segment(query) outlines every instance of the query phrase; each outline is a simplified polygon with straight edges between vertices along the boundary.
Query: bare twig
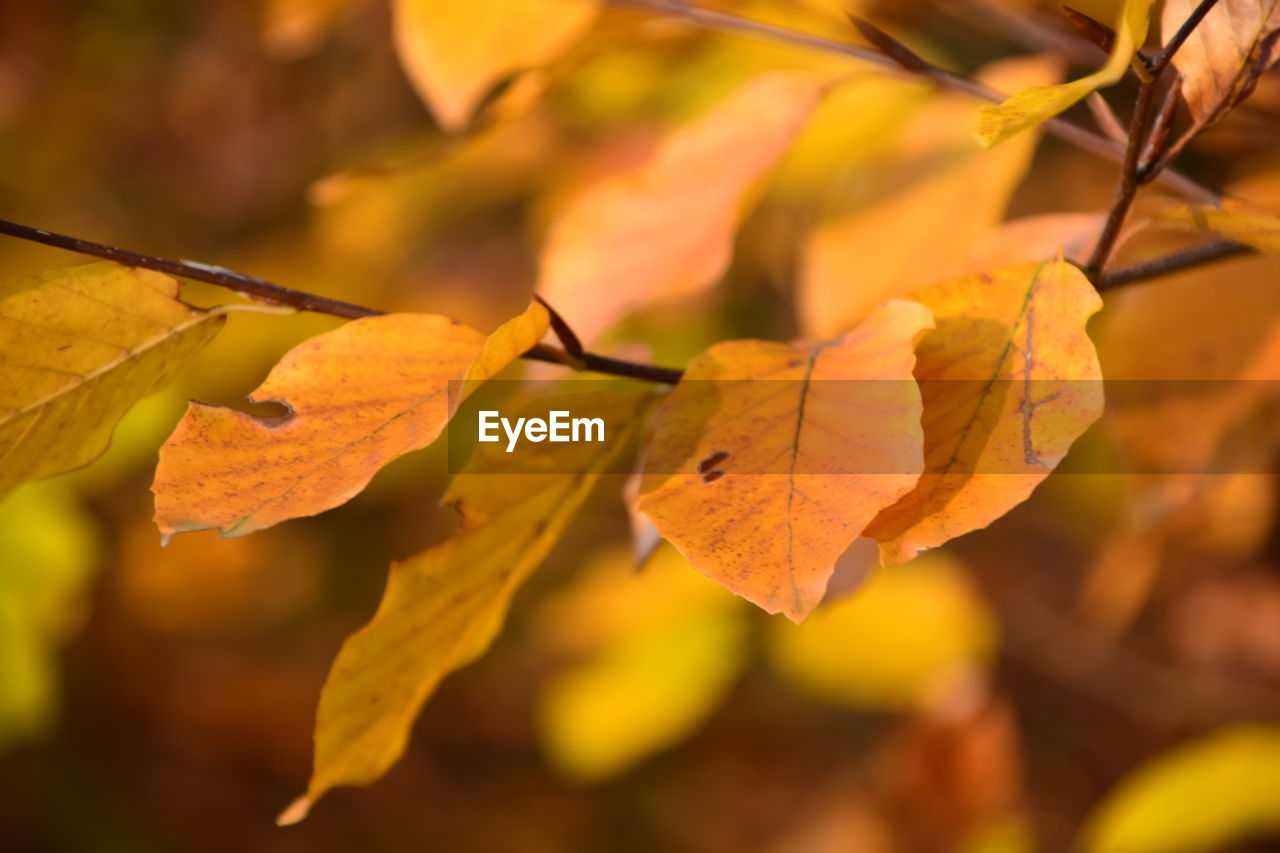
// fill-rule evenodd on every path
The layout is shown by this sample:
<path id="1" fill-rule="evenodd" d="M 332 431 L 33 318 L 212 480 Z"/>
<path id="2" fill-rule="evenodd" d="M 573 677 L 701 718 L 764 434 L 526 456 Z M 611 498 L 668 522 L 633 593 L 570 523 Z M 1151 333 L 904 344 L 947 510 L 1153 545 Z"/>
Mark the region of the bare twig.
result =
<path id="1" fill-rule="evenodd" d="M 1091 92 L 1086 99 L 1086 103 L 1091 112 L 1098 127 L 1107 137 L 1120 142 L 1127 141 L 1128 133 L 1107 101 L 1097 92 Z"/>
<path id="2" fill-rule="evenodd" d="M 1128 212 L 1141 185 L 1139 174 L 1139 159 L 1145 143 L 1147 126 L 1149 122 L 1158 81 L 1141 81 L 1134 113 L 1129 128 L 1125 157 L 1121 169 L 1121 181 L 1093 253 L 1085 267 L 1085 271 L 1091 280 L 1096 280 L 1113 251 Z"/>
<path id="3" fill-rule="evenodd" d="M 1232 241 L 1218 241 L 1156 258 L 1107 272 L 1094 281 L 1098 291 L 1110 290 L 1126 285 L 1145 281 L 1204 265 L 1219 260 L 1253 252 L 1252 247 Z"/>
<path id="4" fill-rule="evenodd" d="M 357 319 L 382 315 L 386 312 L 288 288 L 225 268 L 193 261 L 165 259 L 39 229 L 0 219 L 0 234 L 47 245 L 86 255 L 112 260 L 127 266 L 152 270 L 229 289 L 249 298 L 273 304 L 350 319 Z M 665 384 L 673 384 L 681 380 L 682 370 L 629 362 L 581 351 L 574 355 L 541 343 L 521 355 L 525 359 L 560 364 L 583 370 Z"/>
<path id="5" fill-rule="evenodd" d="M 1177 52 L 1199 25 L 1207 14 L 1216 4 L 1219 0 L 1202 0 L 1188 18 L 1157 54 L 1148 62 L 1147 67 L 1153 76 L 1158 76 L 1170 63 Z"/>
<path id="6" fill-rule="evenodd" d="M 920 71 L 907 71 L 897 60 L 878 51 L 729 14 L 707 10 L 679 0 L 605 0 L 612 7 L 674 18 L 706 30 L 757 37 L 771 41 L 849 57 L 880 66 L 888 74 L 906 77 L 923 77 L 942 89 L 990 103 L 1001 103 L 1008 97 L 976 82 L 929 63 Z M 1040 124 L 1045 132 L 1090 153 L 1117 161 L 1123 161 L 1125 149 L 1122 144 L 1059 117 L 1054 117 Z M 1173 170 L 1162 170 L 1158 179 L 1172 190 L 1190 199 L 1203 203 L 1215 204 L 1221 199 L 1218 193 Z"/>

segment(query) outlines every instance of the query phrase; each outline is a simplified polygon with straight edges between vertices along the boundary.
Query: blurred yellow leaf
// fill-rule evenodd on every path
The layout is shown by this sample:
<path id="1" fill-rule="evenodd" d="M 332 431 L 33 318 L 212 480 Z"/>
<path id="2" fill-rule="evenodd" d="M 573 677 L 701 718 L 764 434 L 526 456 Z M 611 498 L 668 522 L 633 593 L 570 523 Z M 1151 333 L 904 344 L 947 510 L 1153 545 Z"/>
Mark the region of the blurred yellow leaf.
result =
<path id="1" fill-rule="evenodd" d="M 372 621 L 346 640 L 335 661 L 321 695 L 316 724 L 314 768 L 308 791 L 279 818 L 281 823 L 298 822 L 320 795 L 338 785 L 364 785 L 377 779 L 402 755 L 414 717 L 445 675 L 477 656 L 498 632 L 514 592 L 545 557 L 609 463 L 638 424 L 649 399 L 647 392 L 566 392 L 534 403 L 602 418 L 624 430 L 605 443 L 539 443 L 510 456 L 496 445 L 483 445 L 450 486 L 444 500 L 459 509 L 463 526 L 452 538 L 409 559 L 392 565 L 384 597 Z"/>
<path id="2" fill-rule="evenodd" d="M 971 109 L 971 101 L 952 95 L 938 95 L 907 125 L 898 156 L 915 162 L 912 181 L 896 194 L 877 197 L 874 204 L 818 226 L 803 246 L 797 296 L 802 328 L 814 336 L 832 336 L 847 330 L 883 299 L 900 297 L 912 289 L 963 272 L 959 267 L 978 240 L 1000 221 L 1012 193 L 1025 174 L 1039 138 L 1031 133 L 996 151 L 983 151 L 964 127 L 960 112 Z M 989 65 L 979 78 L 998 88 L 1022 87 L 1059 78 L 1058 63 L 1034 57 Z"/>
<path id="3" fill-rule="evenodd" d="M 445 129 L 456 132 L 465 127 L 475 109 L 492 86 L 511 73 L 548 63 L 588 28 L 599 11 L 594 0 L 422 0 L 394 0 L 394 34 L 398 54 L 411 83 Z"/>
<path id="4" fill-rule="evenodd" d="M 856 708 L 893 711 L 910 710 L 945 699 L 946 692 L 968 683 L 971 676 L 985 669 L 995 645 L 996 626 L 993 617 L 971 587 L 960 564 L 944 552 L 934 552 L 906 564 L 880 569 L 860 591 L 814 611 L 802 626 L 773 619 L 768 626 L 766 651 L 774 668 L 797 687 L 827 701 Z"/>
<path id="5" fill-rule="evenodd" d="M 0 752 L 18 740 L 37 734 L 50 720 L 55 711 L 58 647 L 78 626 L 87 602 L 87 586 L 95 560 L 95 532 L 90 521 L 66 486 L 58 482 L 29 485 L 0 506 Z"/>
<path id="6" fill-rule="evenodd" d="M 1092 853 L 1174 853 L 1217 849 L 1258 833 L 1280 831 L 1280 727 L 1241 724 L 1161 753 L 1124 779 L 1095 812 L 1086 828 L 1084 848 Z"/>
<path id="7" fill-rule="evenodd" d="M 464 380 L 468 389 L 499 370 L 546 335 L 549 318 L 543 306 L 533 303 L 524 313 L 504 324 L 486 340 L 478 332 L 447 318 L 433 315 L 393 314 L 356 320 L 307 341 L 287 353 L 250 399 L 256 402 L 278 401 L 289 407 L 288 415 L 268 419 L 226 408 L 193 403 L 161 450 L 153 490 L 156 495 L 156 523 L 164 535 L 216 527 L 226 536 L 243 535 L 288 519 L 317 514 L 346 502 L 360 492 L 379 469 L 398 456 L 431 444 L 439 435 L 460 400 L 450 398 L 450 382 Z"/>
<path id="8" fill-rule="evenodd" d="M 1116 27 L 1116 37 L 1109 61 L 1097 72 L 1067 83 L 1051 86 L 1037 86 L 1021 91 L 997 106 L 983 106 L 979 110 L 975 133 L 979 141 L 987 147 L 993 146 L 1062 112 L 1084 98 L 1094 90 L 1114 84 L 1122 78 L 1136 52 L 1145 42 L 1154 0 L 1126 0 Z"/>
<path id="9" fill-rule="evenodd" d="M 554 675 L 542 690 L 539 713 L 541 739 L 553 766 L 570 779 L 592 783 L 616 776 L 653 753 L 680 741 L 714 709 L 746 662 L 745 633 L 747 627 L 740 601 L 696 571 L 670 546 L 664 546 L 637 572 L 627 550 L 610 551 L 593 562 L 570 588 L 543 605 L 538 623 L 542 644 L 574 653 L 578 661 Z"/>
<path id="10" fill-rule="evenodd" d="M 639 508 L 698 570 L 766 610 L 800 621 L 822 600 L 836 560 L 876 514 L 912 489 L 923 466 L 920 391 L 911 378 L 914 342 L 932 323 L 929 312 L 918 303 L 886 302 L 859 327 L 840 340 L 815 344 L 736 341 L 718 344 L 688 363 L 684 378 L 660 409 L 645 461 Z"/>
<path id="11" fill-rule="evenodd" d="M 1265 252 L 1280 252 L 1280 215 L 1229 199 L 1219 208 L 1183 205 L 1166 207 L 1153 212 L 1150 218 L 1156 223 L 1177 226 L 1209 233 L 1247 244 Z"/>
<path id="12" fill-rule="evenodd" d="M 912 492 L 880 514 L 865 532 L 880 541 L 883 563 L 905 562 L 923 550 L 991 523 L 1018 504 L 1055 468 L 1077 437 L 1101 415 L 1103 392 L 1097 355 L 1085 329 L 1088 319 L 1101 308 L 1102 301 L 1083 273 L 1068 263 L 1056 261 L 1024 265 L 936 284 L 911 294 L 934 312 L 938 326 L 918 344 L 915 376 L 921 381 L 924 404 L 926 472 Z"/>
<path id="13" fill-rule="evenodd" d="M 704 116 L 671 132 L 641 164 L 593 183 L 571 200 L 553 223 L 542 254 L 538 292 L 565 315 L 582 338 L 589 341 L 629 311 L 645 303 L 695 292 L 713 283 L 728 268 L 743 198 L 762 176 L 779 161 L 819 101 L 824 87 L 819 77 L 797 73 L 777 73 L 758 76 Z"/>
<path id="14" fill-rule="evenodd" d="M 45 273 L 0 284 L 0 498 L 23 481 L 48 477 L 85 465 L 102 454 L 118 421 L 135 402 L 166 385 L 193 355 L 215 336 L 224 323 L 224 309 L 198 310 L 178 300 L 178 282 L 164 275 L 109 263 L 100 263 Z"/>

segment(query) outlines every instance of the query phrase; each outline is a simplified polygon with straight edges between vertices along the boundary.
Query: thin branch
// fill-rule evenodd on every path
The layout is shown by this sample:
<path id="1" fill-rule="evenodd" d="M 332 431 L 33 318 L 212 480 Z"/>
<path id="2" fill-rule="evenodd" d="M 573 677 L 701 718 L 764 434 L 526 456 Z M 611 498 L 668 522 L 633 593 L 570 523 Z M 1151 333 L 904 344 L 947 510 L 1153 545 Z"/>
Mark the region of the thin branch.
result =
<path id="1" fill-rule="evenodd" d="M 1219 0 L 1202 0 L 1179 29 L 1150 61 L 1147 66 L 1153 77 L 1159 75 L 1170 63 L 1177 52 L 1199 25 L 1207 14 L 1216 4 Z"/>
<path id="2" fill-rule="evenodd" d="M 1120 184 L 1095 248 L 1085 267 L 1085 272 L 1091 280 L 1096 280 L 1113 251 L 1128 212 L 1141 185 L 1139 174 L 1139 160 L 1145 145 L 1146 134 L 1157 87 L 1157 80 L 1140 82 L 1137 101 L 1128 131 L 1128 138 L 1122 167 Z"/>
<path id="3" fill-rule="evenodd" d="M 1094 282 L 1098 291 L 1105 291 L 1205 265 L 1223 259 L 1251 253 L 1253 247 L 1232 241 L 1219 241 L 1162 256 L 1105 273 Z"/>
<path id="4" fill-rule="evenodd" d="M 606 0 L 606 4 L 615 8 L 674 18 L 704 30 L 755 37 L 775 42 L 848 57 L 879 66 L 888 74 L 905 78 L 919 77 L 929 80 L 941 89 L 992 103 L 1002 103 L 1008 96 L 928 62 L 921 71 L 907 71 L 894 59 L 875 50 L 733 15 L 704 9 L 678 0 Z M 1122 144 L 1059 117 L 1053 117 L 1040 124 L 1045 132 L 1090 153 L 1119 162 L 1123 161 L 1125 149 Z M 1221 199 L 1218 193 L 1173 170 L 1163 170 L 1158 179 L 1173 191 L 1200 203 L 1216 204 Z"/>
<path id="5" fill-rule="evenodd" d="M 138 253 L 107 245 L 42 230 L 0 219 L 0 234 L 6 235 L 86 255 L 112 260 L 131 267 L 144 268 L 233 290 L 247 297 L 274 304 L 291 306 L 298 309 L 352 319 L 379 315 L 385 312 L 283 287 L 264 280 L 220 267 L 192 261 L 176 261 Z"/>
<path id="6" fill-rule="evenodd" d="M 42 230 L 0 219 L 0 234 L 117 262 L 127 266 L 152 270 L 174 276 L 199 281 L 232 290 L 246 297 L 273 304 L 350 319 L 356 319 L 384 315 L 383 311 L 291 289 L 228 269 L 193 261 L 164 259 L 103 244 Z M 674 384 L 681 379 L 682 370 L 629 362 L 585 352 L 572 354 L 541 343 L 521 355 L 525 359 L 559 364 L 577 369 L 665 384 Z"/>

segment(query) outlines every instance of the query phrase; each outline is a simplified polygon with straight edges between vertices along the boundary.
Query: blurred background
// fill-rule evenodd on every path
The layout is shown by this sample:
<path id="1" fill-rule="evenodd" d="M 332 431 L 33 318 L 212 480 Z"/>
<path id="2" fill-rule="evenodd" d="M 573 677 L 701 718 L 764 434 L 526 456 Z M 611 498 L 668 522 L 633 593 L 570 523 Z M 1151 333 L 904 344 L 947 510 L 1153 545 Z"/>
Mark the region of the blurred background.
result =
<path id="1" fill-rule="evenodd" d="M 747 606 L 663 550 L 637 575 L 618 477 L 610 479 L 524 591 L 493 650 L 447 680 L 425 709 L 406 758 L 372 788 L 331 793 L 302 825 L 278 830 L 273 818 L 306 784 L 317 693 L 341 640 L 372 616 L 389 563 L 443 539 L 455 521 L 436 505 L 447 476 L 440 447 L 399 460 L 348 506 L 235 540 L 186 533 L 161 550 L 148 489 L 159 447 L 190 399 L 237 406 L 290 346 L 339 322 L 330 317 L 239 315 L 176 384 L 131 411 L 105 457 L 81 472 L 23 487 L 0 505 L 0 850 L 25 851 L 781 851 L 1280 850 L 1280 432 L 1272 383 L 1225 383 L 1100 424 L 1072 452 L 1081 471 L 1113 458 L 1144 475 L 1057 474 L 1008 517 L 904 568 L 877 571 L 863 542 L 843 558 L 829 602 L 801 628 Z M 488 331 L 526 305 L 548 219 L 571 190 L 634 159 L 663 128 L 696 115 L 752 75 L 774 67 L 848 68 L 854 76 L 818 116 L 744 225 L 732 271 L 712 293 L 631 316 L 599 344 L 676 365 L 719 339 L 797 335 L 796 262 L 805 235 L 835 214 L 866 213 L 924 187 L 970 151 L 967 104 L 842 61 L 611 10 L 556 64 L 496 91 L 468 134 L 443 135 L 403 77 L 384 0 L 0 0 L 0 217 L 149 253 L 225 265 L 285 285 L 383 309 L 443 313 Z M 1093 328 L 1109 378 L 1274 381 L 1280 373 L 1280 262 L 1248 257 L 1115 292 Z M 970 74 L 1003 57 L 1051 51 L 1075 74 L 1100 60 L 1047 3 L 982 0 L 758 0 L 705 4 L 851 41 L 845 10 L 857 10 L 939 64 Z M 1280 202 L 1280 85 L 1269 75 L 1250 104 L 1197 142 L 1184 160 L 1189 174 L 1268 204 Z M 1087 225 L 1112 199 L 1117 167 L 1045 139 L 1001 216 L 1009 222 L 1068 212 Z M 9 278 L 82 261 L 67 252 L 0 240 L 0 277 Z M 886 208 L 905 243 L 923 248 L 966 208 L 953 191 L 941 216 Z M 948 146 L 920 151 L 921 116 L 941 106 L 953 117 Z M 1183 246 L 1181 235 L 1149 233 L 1125 242 L 1123 260 Z M 1112 21 L 1116 3 L 1080 0 L 1079 9 Z M 227 294 L 190 286 L 190 301 L 213 305 Z M 1015 232 L 994 231 L 985 259 Z"/>

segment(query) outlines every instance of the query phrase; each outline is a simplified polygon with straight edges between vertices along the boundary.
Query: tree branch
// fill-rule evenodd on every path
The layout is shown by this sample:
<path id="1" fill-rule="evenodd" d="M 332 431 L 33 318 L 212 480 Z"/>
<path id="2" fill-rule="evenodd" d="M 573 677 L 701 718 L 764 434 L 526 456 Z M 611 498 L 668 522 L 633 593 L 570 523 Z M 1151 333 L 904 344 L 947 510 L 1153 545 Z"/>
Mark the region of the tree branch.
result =
<path id="1" fill-rule="evenodd" d="M 199 281 L 232 290 L 243 296 L 271 304 L 291 306 L 296 309 L 351 319 L 384 315 L 384 311 L 295 290 L 225 268 L 187 260 L 172 260 L 130 251 L 116 247 L 42 230 L 0 219 L 0 234 L 117 262 L 127 266 L 148 269 L 174 276 Z M 680 380 L 683 372 L 677 369 L 629 362 L 585 352 L 573 355 L 545 344 L 539 344 L 521 355 L 524 359 L 553 363 L 577 369 L 665 384 L 674 384 Z"/>
<path id="2" fill-rule="evenodd" d="M 976 82 L 924 61 L 922 69 L 906 69 L 893 58 L 875 50 L 725 13 L 703 9 L 682 0 L 605 0 L 606 4 L 615 8 L 674 18 L 705 30 L 753 37 L 823 52 L 837 54 L 877 65 L 889 74 L 906 78 L 925 78 L 944 90 L 992 103 L 1001 103 L 1008 97 Z M 1090 153 L 1116 161 L 1123 161 L 1125 150 L 1124 145 L 1059 117 L 1053 117 L 1040 124 L 1045 132 Z M 1173 170 L 1163 170 L 1158 179 L 1173 191 L 1201 203 L 1216 204 L 1221 199 L 1218 193 Z"/>

